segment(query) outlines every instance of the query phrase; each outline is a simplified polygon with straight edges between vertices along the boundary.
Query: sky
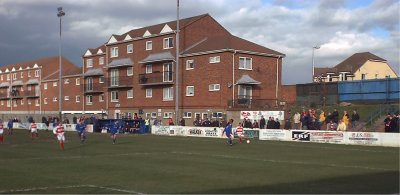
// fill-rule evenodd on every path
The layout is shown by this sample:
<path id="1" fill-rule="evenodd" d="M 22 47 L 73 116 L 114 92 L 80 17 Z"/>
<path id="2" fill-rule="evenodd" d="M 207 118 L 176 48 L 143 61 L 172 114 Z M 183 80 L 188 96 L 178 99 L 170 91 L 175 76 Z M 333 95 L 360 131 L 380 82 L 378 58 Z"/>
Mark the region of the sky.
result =
<path id="1" fill-rule="evenodd" d="M 283 61 L 282 80 L 283 84 L 311 83 L 313 46 L 320 46 L 319 50 L 314 50 L 315 67 L 333 67 L 354 53 L 365 52 L 370 52 L 388 61 L 389 65 L 399 74 L 400 70 L 400 0 L 240 0 L 180 0 L 180 18 L 184 18 L 208 13 L 234 35 L 285 54 Z M 95 48 L 108 41 L 112 34 L 122 34 L 132 29 L 156 24 L 171 21 L 176 19 L 176 0 L 0 0 L 0 65 L 5 65 L 52 56 L 58 56 L 59 38 L 59 19 L 57 15 L 57 8 L 62 6 L 67 15 L 62 18 L 62 54 L 78 66 L 82 64 L 81 57 L 88 48 Z"/>

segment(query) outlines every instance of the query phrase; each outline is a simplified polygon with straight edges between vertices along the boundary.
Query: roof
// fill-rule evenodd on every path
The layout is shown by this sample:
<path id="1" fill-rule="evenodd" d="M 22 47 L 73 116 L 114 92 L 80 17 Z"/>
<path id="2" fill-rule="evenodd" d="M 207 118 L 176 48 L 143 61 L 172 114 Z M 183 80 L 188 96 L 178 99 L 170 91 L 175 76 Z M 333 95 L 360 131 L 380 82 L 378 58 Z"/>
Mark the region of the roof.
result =
<path id="1" fill-rule="evenodd" d="M 201 42 L 182 52 L 183 55 L 188 54 L 197 53 L 201 52 L 217 50 L 228 49 L 238 50 L 242 52 L 254 52 L 272 55 L 277 55 L 284 56 L 285 54 L 276 51 L 263 46 L 257 44 L 232 35 L 229 36 L 209 37 L 208 37 Z"/>
<path id="2" fill-rule="evenodd" d="M 175 59 L 171 53 L 171 52 L 168 51 L 166 52 L 151 54 L 144 59 L 139 62 L 140 63 L 144 64 L 147 63 L 157 62 L 164 61 L 173 61 Z"/>
<path id="3" fill-rule="evenodd" d="M 37 79 L 29 79 L 26 83 L 26 85 L 30 85 L 39 84 L 39 80 Z"/>
<path id="4" fill-rule="evenodd" d="M 102 68 L 98 68 L 96 69 L 91 69 L 84 73 L 83 75 L 84 77 L 93 76 L 99 76 L 104 75 Z"/>
<path id="5" fill-rule="evenodd" d="M 317 76 L 322 76 L 327 74 L 325 73 L 335 73 L 336 75 L 337 71 L 336 68 L 322 67 L 315 67 L 314 70 L 314 75 Z"/>
<path id="6" fill-rule="evenodd" d="M 335 66 L 338 72 L 349 72 L 353 74 L 356 71 L 367 61 L 369 60 L 380 61 L 386 61 L 386 60 L 373 54 L 369 52 L 363 52 L 361 53 L 356 53 L 346 59 Z"/>
<path id="7" fill-rule="evenodd" d="M 116 59 L 112 60 L 113 61 L 106 66 L 109 68 L 124 66 L 131 66 L 133 65 L 133 61 L 129 58 L 124 58 L 120 59 Z"/>
<path id="8" fill-rule="evenodd" d="M 10 64 L 3 66 L 0 67 L 0 69 L 3 73 L 8 68 L 10 71 L 12 68 L 19 69 L 19 67 L 20 67 L 24 69 L 28 67 L 28 65 L 31 69 L 36 63 L 39 66 L 44 66 L 51 65 L 54 61 L 58 62 L 59 60 L 59 56 L 52 56 L 54 57 L 49 57 L 32 60 Z M 63 59 L 64 60 L 65 60 L 64 56 Z"/>
<path id="9" fill-rule="evenodd" d="M 241 75 L 243 76 L 238 80 L 236 82 L 237 85 L 257 85 L 262 83 L 260 82 L 255 80 L 248 75 L 246 73 L 245 75 Z"/>
<path id="10" fill-rule="evenodd" d="M 18 80 L 13 82 L 12 81 L 12 86 L 22 86 L 23 84 L 24 83 L 20 80 Z"/>
<path id="11" fill-rule="evenodd" d="M 62 77 L 65 78 L 63 77 L 80 76 L 82 73 L 82 69 L 78 67 L 73 67 L 75 68 L 71 68 L 63 72 L 62 73 Z M 54 72 L 48 76 L 43 78 L 42 80 L 58 80 L 59 76 L 59 72 L 58 70 Z"/>
<path id="12" fill-rule="evenodd" d="M 1 83 L 0 84 L 0 88 L 5 87 L 9 87 L 10 86 L 9 82 L 3 82 Z"/>

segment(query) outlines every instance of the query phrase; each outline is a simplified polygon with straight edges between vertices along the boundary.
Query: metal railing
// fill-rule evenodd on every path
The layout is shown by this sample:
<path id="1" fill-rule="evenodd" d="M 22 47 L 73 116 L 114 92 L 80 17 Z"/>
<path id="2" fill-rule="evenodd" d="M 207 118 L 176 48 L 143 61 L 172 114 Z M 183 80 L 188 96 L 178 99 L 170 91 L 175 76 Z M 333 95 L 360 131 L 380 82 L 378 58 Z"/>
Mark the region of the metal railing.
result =
<path id="1" fill-rule="evenodd" d="M 259 109 L 276 108 L 277 106 L 277 100 L 275 99 L 261 99 L 253 98 L 249 96 L 239 96 L 238 99 L 232 100 L 228 100 L 228 108 L 233 109 L 238 108 L 255 109 Z"/>
<path id="2" fill-rule="evenodd" d="M 107 86 L 110 88 L 129 87 L 132 87 L 133 85 L 133 77 L 131 76 L 121 76 L 117 77 L 109 77 L 107 80 Z"/>
<path id="3" fill-rule="evenodd" d="M 173 72 L 171 71 L 166 71 L 164 72 L 155 72 L 147 74 L 139 74 L 139 84 L 145 85 L 158 84 L 169 84 L 173 83 Z"/>

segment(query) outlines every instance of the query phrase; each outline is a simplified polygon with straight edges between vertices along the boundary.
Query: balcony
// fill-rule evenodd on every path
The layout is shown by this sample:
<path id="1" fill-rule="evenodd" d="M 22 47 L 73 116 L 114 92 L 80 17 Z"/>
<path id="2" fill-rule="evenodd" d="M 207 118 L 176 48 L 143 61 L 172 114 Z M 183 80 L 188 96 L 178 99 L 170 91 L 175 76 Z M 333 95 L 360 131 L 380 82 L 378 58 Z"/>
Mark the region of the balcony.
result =
<path id="1" fill-rule="evenodd" d="M 228 100 L 228 109 L 231 110 L 240 110 L 244 109 L 259 110 L 272 109 L 277 107 L 276 102 L 278 101 L 275 99 L 256 99 L 250 96 L 238 96 L 237 99 L 233 100 Z"/>
<path id="2" fill-rule="evenodd" d="M 9 99 L 9 95 L 6 93 L 0 93 L 0 100 L 4 100 Z"/>
<path id="3" fill-rule="evenodd" d="M 107 79 L 107 86 L 109 89 L 122 88 L 132 88 L 133 86 L 133 77 L 131 76 L 126 76 L 122 77 L 111 77 Z"/>
<path id="4" fill-rule="evenodd" d="M 90 84 L 84 84 L 84 92 L 85 94 L 89 94 L 104 93 L 104 89 L 103 88 L 105 87 L 105 83 L 94 83 Z"/>
<path id="5" fill-rule="evenodd" d="M 39 91 L 25 91 L 24 96 L 25 94 L 26 98 L 39 98 L 40 94 Z"/>
<path id="6" fill-rule="evenodd" d="M 173 72 L 171 71 L 166 71 L 164 72 L 155 72 L 147 74 L 139 74 L 139 84 L 144 86 L 159 85 L 169 85 L 173 84 Z"/>

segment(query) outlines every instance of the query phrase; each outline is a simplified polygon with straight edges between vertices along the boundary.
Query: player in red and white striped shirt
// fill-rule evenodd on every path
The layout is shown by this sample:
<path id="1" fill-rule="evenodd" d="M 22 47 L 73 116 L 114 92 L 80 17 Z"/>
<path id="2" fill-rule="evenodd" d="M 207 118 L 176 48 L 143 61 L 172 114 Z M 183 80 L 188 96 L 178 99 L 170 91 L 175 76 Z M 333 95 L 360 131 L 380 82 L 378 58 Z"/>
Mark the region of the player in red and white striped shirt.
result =
<path id="1" fill-rule="evenodd" d="M 2 143 L 4 140 L 3 134 L 4 132 L 4 127 L 3 122 L 4 121 L 0 120 L 0 142 Z"/>
<path id="2" fill-rule="evenodd" d="M 31 135 L 31 139 L 38 138 L 38 134 L 37 123 L 36 125 L 35 121 L 33 121 L 30 126 Z"/>
<path id="3" fill-rule="evenodd" d="M 59 144 L 62 150 L 64 150 L 65 135 L 64 134 L 64 128 L 61 122 L 60 122 L 58 126 L 56 126 L 53 130 L 53 132 L 56 136 L 59 142 Z"/>

